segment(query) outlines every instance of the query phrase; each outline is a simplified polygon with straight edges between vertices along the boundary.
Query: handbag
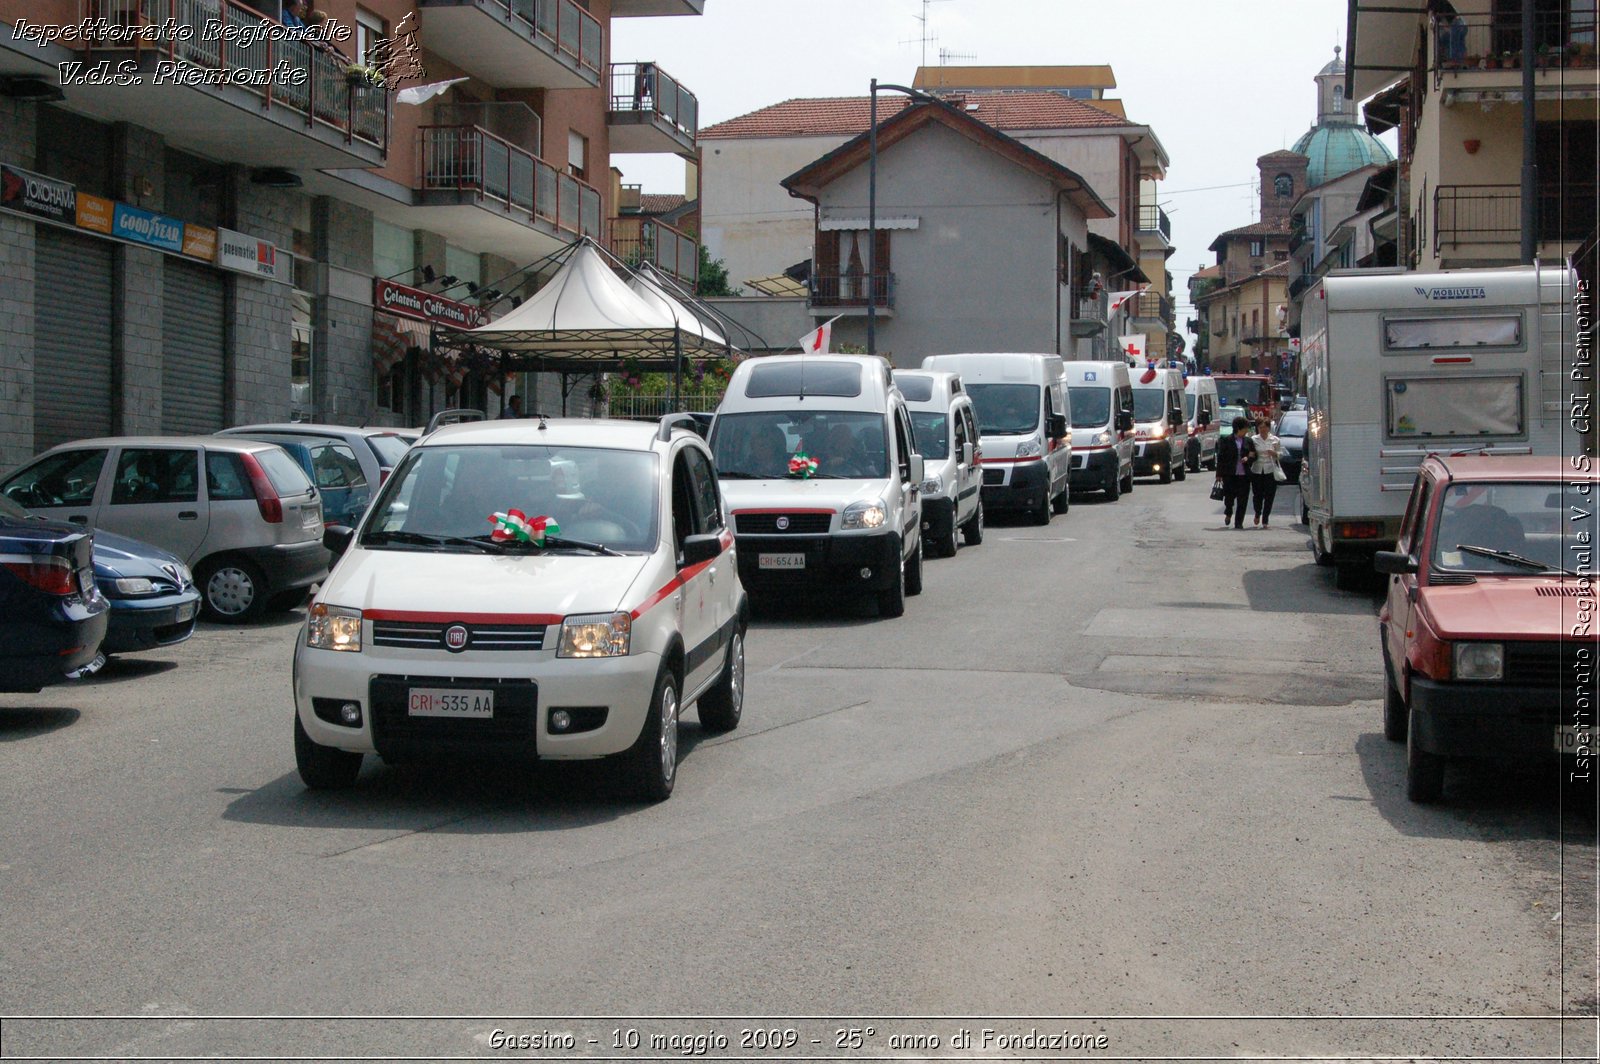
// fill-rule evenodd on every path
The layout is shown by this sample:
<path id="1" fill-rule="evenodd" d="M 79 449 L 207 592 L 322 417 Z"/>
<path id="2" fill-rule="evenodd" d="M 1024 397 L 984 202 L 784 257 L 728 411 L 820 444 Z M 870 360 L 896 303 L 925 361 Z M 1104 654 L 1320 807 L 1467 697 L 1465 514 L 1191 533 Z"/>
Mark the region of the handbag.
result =
<path id="1" fill-rule="evenodd" d="M 1224 486 L 1221 480 L 1219 479 L 1214 481 L 1211 489 L 1210 496 L 1211 500 L 1216 501 L 1224 501 L 1226 496 Z"/>
<path id="2" fill-rule="evenodd" d="M 1272 473 L 1274 481 L 1280 483 L 1285 483 L 1288 479 L 1286 474 L 1278 463 L 1274 461 L 1272 469 Z"/>

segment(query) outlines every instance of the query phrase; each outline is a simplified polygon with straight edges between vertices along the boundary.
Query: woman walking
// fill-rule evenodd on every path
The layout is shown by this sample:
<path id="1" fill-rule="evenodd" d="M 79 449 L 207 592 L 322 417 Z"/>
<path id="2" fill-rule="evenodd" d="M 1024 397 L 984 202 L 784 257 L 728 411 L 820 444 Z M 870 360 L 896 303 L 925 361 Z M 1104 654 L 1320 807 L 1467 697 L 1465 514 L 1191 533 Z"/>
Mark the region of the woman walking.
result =
<path id="1" fill-rule="evenodd" d="M 1218 442 L 1216 464 L 1217 480 L 1223 487 L 1224 515 L 1224 527 L 1242 528 L 1250 489 L 1252 464 L 1255 456 L 1252 439 L 1247 434 L 1249 423 L 1244 416 L 1233 418 L 1231 434 Z"/>
<path id="2" fill-rule="evenodd" d="M 1283 452 L 1283 446 L 1280 438 L 1273 434 L 1270 420 L 1264 417 L 1258 420 L 1255 434 L 1250 438 L 1254 451 L 1250 477 L 1254 510 L 1254 525 L 1269 528 L 1272 508 L 1277 488 L 1278 477 L 1283 476 L 1279 463 Z"/>

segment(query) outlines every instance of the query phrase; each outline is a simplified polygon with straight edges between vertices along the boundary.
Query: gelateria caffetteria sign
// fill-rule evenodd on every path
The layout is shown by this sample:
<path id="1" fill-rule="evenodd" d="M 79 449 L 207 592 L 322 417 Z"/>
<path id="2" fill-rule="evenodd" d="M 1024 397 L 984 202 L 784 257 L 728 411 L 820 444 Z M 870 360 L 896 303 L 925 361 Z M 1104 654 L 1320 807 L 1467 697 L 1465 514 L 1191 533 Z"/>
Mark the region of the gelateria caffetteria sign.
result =
<path id="1" fill-rule="evenodd" d="M 215 264 L 221 268 L 277 281 L 289 281 L 285 258 L 272 243 L 247 234 L 219 227 L 216 231 L 216 251 Z"/>
<path id="2" fill-rule="evenodd" d="M 461 328 L 471 328 L 488 323 L 488 315 L 477 307 L 377 277 L 374 281 L 374 305 L 377 310 L 438 325 Z"/>

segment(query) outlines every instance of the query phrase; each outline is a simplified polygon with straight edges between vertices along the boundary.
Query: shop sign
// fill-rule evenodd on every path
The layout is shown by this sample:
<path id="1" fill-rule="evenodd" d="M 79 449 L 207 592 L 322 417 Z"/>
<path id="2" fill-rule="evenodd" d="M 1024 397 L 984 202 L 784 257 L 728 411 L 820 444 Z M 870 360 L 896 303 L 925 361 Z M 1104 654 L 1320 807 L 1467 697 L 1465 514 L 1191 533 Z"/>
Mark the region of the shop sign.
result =
<path id="1" fill-rule="evenodd" d="M 455 328 L 472 328 L 488 323 L 488 315 L 480 308 L 376 277 L 374 283 L 374 304 L 377 309 L 432 324 Z"/>
<path id="2" fill-rule="evenodd" d="M 103 197 L 79 192 L 76 198 L 76 223 L 78 227 L 109 235 L 112 230 L 115 203 Z"/>
<path id="3" fill-rule="evenodd" d="M 216 238 L 216 265 L 222 268 L 250 274 L 268 279 L 286 281 L 290 280 L 285 262 L 286 256 L 280 256 L 275 244 L 250 235 L 219 227 Z"/>
<path id="4" fill-rule="evenodd" d="M 8 165 L 0 165 L 0 204 L 8 208 L 59 222 L 74 223 L 76 212 L 76 190 L 72 184 Z"/>
<path id="5" fill-rule="evenodd" d="M 184 222 L 176 219 L 118 202 L 113 213 L 112 235 L 122 239 L 172 252 L 182 252 Z"/>
<path id="6" fill-rule="evenodd" d="M 182 255 L 211 263 L 216 257 L 217 243 L 217 231 L 208 227 L 185 223 L 183 236 Z"/>

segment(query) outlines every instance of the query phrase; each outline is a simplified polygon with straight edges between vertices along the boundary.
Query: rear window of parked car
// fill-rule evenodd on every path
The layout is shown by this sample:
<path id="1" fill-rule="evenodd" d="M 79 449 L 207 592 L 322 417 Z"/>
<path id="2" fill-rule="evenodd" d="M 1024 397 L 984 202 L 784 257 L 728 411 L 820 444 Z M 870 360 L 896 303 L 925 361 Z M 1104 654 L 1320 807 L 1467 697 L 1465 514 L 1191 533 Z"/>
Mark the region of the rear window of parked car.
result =
<path id="1" fill-rule="evenodd" d="M 253 452 L 279 496 L 304 495 L 311 489 L 311 483 L 304 471 L 281 448 L 275 447 Z"/>
<path id="2" fill-rule="evenodd" d="M 808 361 L 804 363 L 784 363 L 754 367 L 744 394 L 750 398 L 805 395 L 817 396 L 854 397 L 862 395 L 861 366 L 854 363 Z"/>
<path id="3" fill-rule="evenodd" d="M 396 466 L 409 448 L 409 442 L 399 435 L 375 435 L 366 437 L 369 445 L 383 466 L 390 467 Z"/>

